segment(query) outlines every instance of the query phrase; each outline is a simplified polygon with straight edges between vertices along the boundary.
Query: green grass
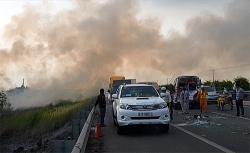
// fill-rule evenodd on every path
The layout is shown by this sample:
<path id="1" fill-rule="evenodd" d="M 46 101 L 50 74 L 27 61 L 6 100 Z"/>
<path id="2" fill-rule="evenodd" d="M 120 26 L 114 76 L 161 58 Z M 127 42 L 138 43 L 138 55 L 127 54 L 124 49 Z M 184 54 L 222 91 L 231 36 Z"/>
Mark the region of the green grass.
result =
<path id="1" fill-rule="evenodd" d="M 90 105 L 90 103 L 92 103 L 94 99 L 90 98 L 83 101 L 75 102 L 73 102 L 69 100 L 62 100 L 55 105 L 51 104 L 48 105 L 44 107 L 34 108 L 30 108 L 25 110 L 21 110 L 4 112 L 3 113 L 8 114 L 1 118 L 0 133 L 2 135 L 21 135 L 25 134 L 27 136 L 41 135 L 49 131 L 52 131 L 59 128 L 78 116 L 79 112 Z"/>

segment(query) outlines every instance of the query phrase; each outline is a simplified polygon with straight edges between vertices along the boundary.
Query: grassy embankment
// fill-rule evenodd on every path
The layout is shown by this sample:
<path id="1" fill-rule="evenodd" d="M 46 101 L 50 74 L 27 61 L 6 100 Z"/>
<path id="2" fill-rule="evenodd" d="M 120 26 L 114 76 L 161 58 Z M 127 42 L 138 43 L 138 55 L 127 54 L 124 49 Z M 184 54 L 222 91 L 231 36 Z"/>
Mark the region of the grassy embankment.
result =
<path id="1" fill-rule="evenodd" d="M 59 128 L 72 120 L 70 119 L 76 118 L 80 111 L 87 107 L 92 103 L 94 99 L 90 98 L 83 101 L 78 102 L 74 102 L 67 100 L 62 100 L 56 104 L 54 105 L 50 104 L 44 107 L 25 109 L 27 110 L 21 110 L 4 112 L 4 113 L 9 115 L 6 115 L 2 116 L 0 126 L 0 134 L 1 136 L 5 135 L 12 136 L 19 136 L 21 135 L 27 138 L 28 137 L 38 136 L 54 130 Z"/>

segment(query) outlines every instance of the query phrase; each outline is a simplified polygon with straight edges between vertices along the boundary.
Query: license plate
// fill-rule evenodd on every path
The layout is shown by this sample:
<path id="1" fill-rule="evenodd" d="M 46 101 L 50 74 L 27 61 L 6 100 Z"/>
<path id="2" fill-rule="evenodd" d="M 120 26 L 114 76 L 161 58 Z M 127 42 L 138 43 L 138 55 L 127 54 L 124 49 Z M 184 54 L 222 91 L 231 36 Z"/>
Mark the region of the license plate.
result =
<path id="1" fill-rule="evenodd" d="M 151 112 L 141 112 L 137 114 L 139 115 L 137 116 L 142 117 L 148 117 L 153 116 Z"/>

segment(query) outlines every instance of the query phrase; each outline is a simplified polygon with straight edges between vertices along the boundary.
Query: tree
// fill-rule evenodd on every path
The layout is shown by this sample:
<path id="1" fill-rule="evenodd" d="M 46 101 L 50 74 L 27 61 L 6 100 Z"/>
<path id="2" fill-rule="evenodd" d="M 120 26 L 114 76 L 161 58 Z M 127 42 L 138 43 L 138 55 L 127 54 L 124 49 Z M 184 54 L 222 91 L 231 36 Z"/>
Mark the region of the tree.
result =
<path id="1" fill-rule="evenodd" d="M 240 76 L 236 78 L 234 78 L 234 83 L 236 83 L 240 85 L 243 90 L 250 90 L 250 84 L 248 79 Z"/>
<path id="2" fill-rule="evenodd" d="M 229 80 L 222 80 L 224 81 L 215 80 L 214 83 L 215 88 L 216 86 L 216 90 L 222 90 L 225 88 L 223 87 L 228 87 L 230 89 L 234 88 L 233 87 L 233 82 Z M 208 86 L 212 85 L 212 82 L 211 81 L 207 81 L 202 84 Z"/>
<path id="3" fill-rule="evenodd" d="M 204 84 L 202 85 L 209 86 L 213 83 L 211 81 L 207 81 L 202 83 Z"/>
<path id="4" fill-rule="evenodd" d="M 221 88 L 228 87 L 231 91 L 233 88 L 233 82 L 229 80 L 224 80 L 221 82 L 220 83 Z"/>
<path id="5" fill-rule="evenodd" d="M 6 94 L 2 91 L 0 94 L 0 109 L 3 109 L 4 106 L 7 105 L 7 98 Z"/>

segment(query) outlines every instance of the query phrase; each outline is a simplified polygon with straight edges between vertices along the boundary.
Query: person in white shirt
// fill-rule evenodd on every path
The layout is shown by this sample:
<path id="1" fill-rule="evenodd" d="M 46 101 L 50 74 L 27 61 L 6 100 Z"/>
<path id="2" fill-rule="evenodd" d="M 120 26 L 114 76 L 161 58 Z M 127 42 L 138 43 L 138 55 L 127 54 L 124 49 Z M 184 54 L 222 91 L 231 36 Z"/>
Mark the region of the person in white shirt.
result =
<path id="1" fill-rule="evenodd" d="M 183 112 L 181 112 L 186 114 L 189 113 L 189 93 L 184 86 L 182 93 L 183 108 Z"/>

